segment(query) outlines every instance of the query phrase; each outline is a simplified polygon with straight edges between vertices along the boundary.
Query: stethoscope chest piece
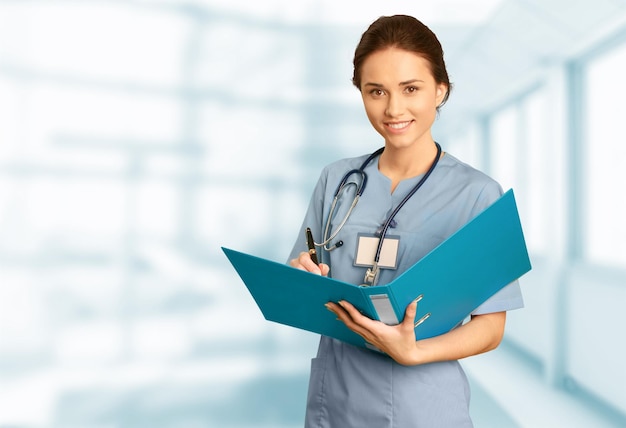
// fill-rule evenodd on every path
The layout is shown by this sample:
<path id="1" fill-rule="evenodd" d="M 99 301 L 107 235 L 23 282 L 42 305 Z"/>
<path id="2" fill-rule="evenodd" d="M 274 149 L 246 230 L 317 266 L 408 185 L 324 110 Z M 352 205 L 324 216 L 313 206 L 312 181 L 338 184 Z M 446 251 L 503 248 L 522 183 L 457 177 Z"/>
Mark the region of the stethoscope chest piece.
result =
<path id="1" fill-rule="evenodd" d="M 361 284 L 362 287 L 366 287 L 375 285 L 378 281 L 378 278 L 380 270 L 377 262 L 374 262 L 373 266 L 367 269 L 365 275 L 363 284 Z"/>

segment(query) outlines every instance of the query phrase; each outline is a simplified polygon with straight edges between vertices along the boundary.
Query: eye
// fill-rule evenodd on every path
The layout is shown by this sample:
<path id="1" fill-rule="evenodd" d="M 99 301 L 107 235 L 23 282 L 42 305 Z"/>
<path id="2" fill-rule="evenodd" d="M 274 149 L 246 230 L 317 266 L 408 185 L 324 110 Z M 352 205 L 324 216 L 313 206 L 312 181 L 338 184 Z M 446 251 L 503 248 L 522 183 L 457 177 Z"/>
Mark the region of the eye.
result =
<path id="1" fill-rule="evenodd" d="M 384 95 L 384 91 L 383 90 L 378 88 L 373 88 L 375 89 L 370 90 L 369 94 L 374 97 L 381 97 Z"/>
<path id="2" fill-rule="evenodd" d="M 416 93 L 419 89 L 418 87 L 414 86 L 409 86 L 405 88 L 405 92 L 409 94 Z"/>

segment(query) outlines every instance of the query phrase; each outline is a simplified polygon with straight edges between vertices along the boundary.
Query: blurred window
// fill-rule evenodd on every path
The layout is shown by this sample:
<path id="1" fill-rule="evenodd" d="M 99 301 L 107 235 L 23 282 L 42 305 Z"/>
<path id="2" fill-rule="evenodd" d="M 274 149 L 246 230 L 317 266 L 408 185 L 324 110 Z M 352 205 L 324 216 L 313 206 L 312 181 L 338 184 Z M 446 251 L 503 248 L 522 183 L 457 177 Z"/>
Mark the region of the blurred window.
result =
<path id="1" fill-rule="evenodd" d="M 448 149 L 452 155 L 464 162 L 475 168 L 482 170 L 484 167 L 481 156 L 481 148 L 480 144 L 481 140 L 481 130 L 479 125 L 477 122 L 473 122 L 461 131 L 447 140 L 444 148 Z"/>
<path id="2" fill-rule="evenodd" d="M 586 260 L 594 263 L 626 266 L 626 200 L 624 196 L 624 185 L 626 181 L 626 130 L 624 126 L 626 89 L 623 78 L 626 74 L 626 42 L 617 47 L 591 60 L 587 65 L 584 77 L 585 102 L 583 116 L 586 120 L 585 127 L 582 162 L 584 174 L 582 193 L 585 210 L 582 221 L 582 228 L 584 235 L 582 253 Z"/>
<path id="3" fill-rule="evenodd" d="M 523 179 L 524 185 L 518 190 L 523 198 L 519 208 L 529 251 L 535 254 L 545 254 L 547 250 L 548 225 L 549 217 L 547 210 L 555 207 L 550 205 L 557 202 L 548 200 L 547 192 L 550 179 L 550 166 L 547 147 L 548 142 L 546 136 L 548 132 L 546 120 L 547 115 L 546 108 L 546 98 L 544 90 L 540 89 L 535 91 L 523 100 L 521 108 L 523 122 L 521 127 L 522 131 L 522 149 L 525 153 L 523 169 Z"/>
<path id="4" fill-rule="evenodd" d="M 529 250 L 534 254 L 545 253 L 547 244 L 546 239 L 549 218 L 546 214 L 546 183 L 548 179 L 549 166 L 545 161 L 545 137 L 547 130 L 545 119 L 546 115 L 545 92 L 541 89 L 537 89 L 514 101 L 492 115 L 488 121 L 490 166 L 489 174 L 500 183 L 504 191 L 514 189 Z"/>
<path id="5" fill-rule="evenodd" d="M 517 189 L 518 179 L 518 161 L 517 152 L 518 126 L 519 118 L 517 105 L 513 104 L 494 114 L 491 118 L 489 125 L 490 174 L 493 178 L 499 182 L 505 191 L 511 188 Z"/>

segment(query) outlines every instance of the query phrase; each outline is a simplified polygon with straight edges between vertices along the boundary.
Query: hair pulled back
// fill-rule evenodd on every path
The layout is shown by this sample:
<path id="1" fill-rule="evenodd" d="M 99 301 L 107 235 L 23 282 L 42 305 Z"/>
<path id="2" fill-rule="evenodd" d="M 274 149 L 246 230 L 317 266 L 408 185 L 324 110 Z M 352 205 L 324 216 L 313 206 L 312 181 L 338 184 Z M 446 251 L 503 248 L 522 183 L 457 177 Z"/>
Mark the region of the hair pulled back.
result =
<path id="1" fill-rule="evenodd" d="M 361 91 L 361 71 L 364 61 L 373 53 L 387 48 L 394 47 L 415 53 L 428 61 L 433 77 L 438 84 L 446 84 L 446 93 L 440 105 L 444 104 L 447 100 L 452 86 L 449 79 L 444 60 L 442 46 L 434 33 L 425 25 L 414 17 L 403 15 L 395 15 L 393 16 L 383 16 L 374 21 L 363 34 L 356 48 L 353 61 L 354 68 L 352 82 Z"/>

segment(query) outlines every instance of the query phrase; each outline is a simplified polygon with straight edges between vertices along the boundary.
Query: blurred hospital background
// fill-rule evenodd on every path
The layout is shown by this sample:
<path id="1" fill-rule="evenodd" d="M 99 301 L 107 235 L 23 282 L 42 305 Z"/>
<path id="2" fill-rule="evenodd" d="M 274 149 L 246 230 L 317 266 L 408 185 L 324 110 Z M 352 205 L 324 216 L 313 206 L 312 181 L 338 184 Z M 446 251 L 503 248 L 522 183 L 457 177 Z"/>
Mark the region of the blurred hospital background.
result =
<path id="1" fill-rule="evenodd" d="M 368 1 L 126 0 L 70 1 L 0 0 L 0 428 L 252 427 L 282 428 L 302 426 L 310 358 L 315 354 L 318 336 L 266 322 L 220 250 L 222 246 L 285 262 L 321 167 L 338 158 L 371 152 L 383 143 L 367 122 L 358 91 L 350 84 L 352 53 L 362 32 L 377 16 L 400 13 L 418 16 L 438 34 L 443 45 L 454 89 L 435 126 L 434 134 L 444 149 L 515 189 L 534 269 L 521 280 L 527 308 L 510 313 L 505 341 L 497 351 L 462 361 L 473 386 L 472 412 L 477 427 L 626 427 L 626 197 L 626 0 L 452 0 Z"/>

